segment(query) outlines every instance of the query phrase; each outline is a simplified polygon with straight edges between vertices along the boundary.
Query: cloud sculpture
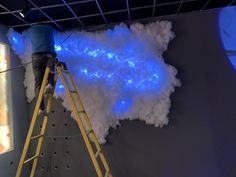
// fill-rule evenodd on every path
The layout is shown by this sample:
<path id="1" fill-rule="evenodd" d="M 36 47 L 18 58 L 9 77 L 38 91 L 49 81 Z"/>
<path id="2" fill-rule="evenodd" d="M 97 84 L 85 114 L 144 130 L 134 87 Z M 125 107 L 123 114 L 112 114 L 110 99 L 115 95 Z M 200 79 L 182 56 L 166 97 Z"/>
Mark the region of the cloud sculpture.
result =
<path id="1" fill-rule="evenodd" d="M 221 9 L 219 16 L 219 30 L 222 42 L 229 60 L 235 69 L 236 69 L 236 25 L 235 21 L 236 17 L 236 7 L 226 7 Z"/>
<path id="2" fill-rule="evenodd" d="M 174 38 L 174 34 L 171 30 L 171 22 L 167 21 L 159 21 L 145 25 L 136 23 L 128 27 L 123 24 L 116 26 L 112 29 L 94 32 L 86 32 L 70 31 L 56 34 L 55 39 L 55 47 L 58 59 L 66 63 L 79 92 L 95 132 L 100 143 L 105 143 L 109 128 L 119 126 L 119 120 L 128 119 L 132 120 L 137 119 L 144 121 L 148 124 L 152 124 L 157 127 L 161 127 L 168 124 L 169 119 L 168 115 L 170 107 L 170 96 L 176 86 L 180 86 L 180 81 L 176 78 L 177 70 L 172 66 L 166 64 L 162 56 L 163 53 L 167 48 L 169 41 Z M 21 34 L 10 30 L 7 37 L 16 53 L 21 59 L 23 63 L 30 61 L 31 49 L 28 39 L 24 38 Z M 34 91 L 32 66 L 28 65 L 26 69 L 25 83 L 28 101 L 32 100 L 34 96 Z M 69 110 L 71 110 L 68 101 L 65 96 L 63 85 L 59 81 L 56 87 L 56 96 L 63 98 L 63 105 Z"/>

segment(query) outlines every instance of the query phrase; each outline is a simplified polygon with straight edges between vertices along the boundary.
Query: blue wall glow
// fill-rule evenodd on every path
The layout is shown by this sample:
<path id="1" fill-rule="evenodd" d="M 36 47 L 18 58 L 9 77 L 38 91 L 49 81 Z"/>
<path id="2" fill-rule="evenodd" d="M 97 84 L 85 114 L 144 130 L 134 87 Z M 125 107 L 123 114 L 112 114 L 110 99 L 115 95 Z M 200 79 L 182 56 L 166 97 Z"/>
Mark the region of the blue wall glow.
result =
<path id="1" fill-rule="evenodd" d="M 228 8 L 223 8 L 220 13 L 219 20 L 219 26 L 221 39 L 226 52 L 231 63 L 235 69 L 236 71 L 236 7 L 226 7 Z"/>

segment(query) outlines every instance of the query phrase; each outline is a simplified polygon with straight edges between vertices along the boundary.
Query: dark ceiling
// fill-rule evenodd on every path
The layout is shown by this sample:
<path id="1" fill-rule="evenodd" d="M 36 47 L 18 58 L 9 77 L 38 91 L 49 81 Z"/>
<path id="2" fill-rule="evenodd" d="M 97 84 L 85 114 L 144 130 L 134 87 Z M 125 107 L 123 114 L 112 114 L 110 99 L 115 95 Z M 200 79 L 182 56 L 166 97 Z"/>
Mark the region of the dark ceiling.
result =
<path id="1" fill-rule="evenodd" d="M 126 22 L 144 18 L 168 15 L 195 11 L 199 11 L 222 7 L 231 6 L 236 5 L 236 0 L 29 0 L 29 3 L 32 10 L 24 19 L 18 14 L 25 6 L 25 0 L 0 0 L 0 22 L 19 31 L 21 31 L 36 23 L 50 24 L 60 30 L 66 30 L 75 28 L 80 29 L 85 29 L 93 26 L 111 24 L 122 22 Z"/>

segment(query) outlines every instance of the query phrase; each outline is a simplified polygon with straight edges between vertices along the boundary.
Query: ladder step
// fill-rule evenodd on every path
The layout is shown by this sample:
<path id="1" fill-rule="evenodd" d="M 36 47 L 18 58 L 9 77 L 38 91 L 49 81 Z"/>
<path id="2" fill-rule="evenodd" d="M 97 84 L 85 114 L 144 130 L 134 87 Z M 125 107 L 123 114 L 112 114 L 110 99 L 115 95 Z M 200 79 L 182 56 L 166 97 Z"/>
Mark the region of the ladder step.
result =
<path id="1" fill-rule="evenodd" d="M 98 150 L 95 155 L 96 159 L 98 156 L 101 152 L 101 150 Z"/>
<path id="2" fill-rule="evenodd" d="M 84 110 L 80 111 L 77 112 L 79 113 L 86 113 L 86 111 Z"/>
<path id="3" fill-rule="evenodd" d="M 70 90 L 70 93 L 77 93 L 77 91 L 75 90 Z"/>
<path id="4" fill-rule="evenodd" d="M 92 130 L 87 130 L 86 133 L 88 135 L 94 131 Z"/>
<path id="5" fill-rule="evenodd" d="M 68 70 L 62 70 L 62 72 L 66 73 L 70 73 L 69 72 Z"/>
<path id="6" fill-rule="evenodd" d="M 55 71 L 51 71 L 48 73 L 53 74 L 57 74 L 57 72 Z"/>
<path id="7" fill-rule="evenodd" d="M 104 177 L 108 177 L 108 176 L 110 172 L 108 171 L 107 171 Z"/>
<path id="8" fill-rule="evenodd" d="M 31 137 L 31 140 L 33 140 L 44 136 L 44 134 L 41 134 Z"/>
<path id="9" fill-rule="evenodd" d="M 25 161 L 24 160 L 24 164 L 25 164 L 39 157 L 40 156 L 36 155 L 30 158 Z"/>
<path id="10" fill-rule="evenodd" d="M 52 92 L 49 92 L 45 93 L 45 96 L 49 96 L 53 94 Z"/>

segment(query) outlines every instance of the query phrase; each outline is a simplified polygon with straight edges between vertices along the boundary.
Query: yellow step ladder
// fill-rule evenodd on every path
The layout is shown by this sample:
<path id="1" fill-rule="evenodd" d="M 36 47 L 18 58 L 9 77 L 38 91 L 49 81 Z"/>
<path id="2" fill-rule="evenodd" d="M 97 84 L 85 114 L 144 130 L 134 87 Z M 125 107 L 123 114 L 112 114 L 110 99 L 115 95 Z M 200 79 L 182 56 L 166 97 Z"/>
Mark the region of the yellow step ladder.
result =
<path id="1" fill-rule="evenodd" d="M 66 95 L 68 99 L 74 116 L 79 127 L 86 146 L 91 159 L 98 177 L 112 177 L 112 175 L 106 160 L 102 152 L 102 151 L 87 115 L 81 100 L 65 63 L 61 62 L 54 58 L 50 58 L 48 62 L 40 90 L 36 104 L 31 123 L 28 132 L 19 164 L 17 170 L 16 177 L 20 177 L 23 167 L 26 163 L 33 162 L 32 168 L 31 170 L 30 177 L 34 177 L 42 144 L 45 133 L 48 120 L 48 116 L 50 112 L 56 83 L 59 74 L 59 76 L 65 89 Z M 40 134 L 33 136 L 33 132 L 38 115 L 40 104 L 44 95 L 44 91 L 46 86 L 48 77 L 51 72 L 50 67 L 54 63 L 56 66 L 56 72 L 54 78 L 55 82 L 52 93 L 48 95 L 48 99 L 46 107 L 46 115 L 44 115 L 43 122 Z M 35 155 L 27 159 L 26 157 L 31 140 L 38 140 Z M 98 163 L 98 159 L 100 156 L 101 163 Z M 100 165 L 103 165 L 103 170 L 101 169 Z"/>

